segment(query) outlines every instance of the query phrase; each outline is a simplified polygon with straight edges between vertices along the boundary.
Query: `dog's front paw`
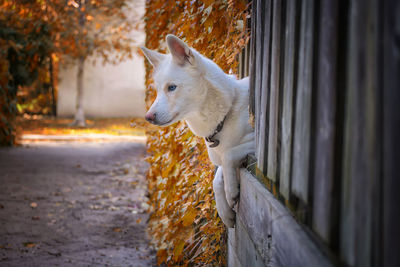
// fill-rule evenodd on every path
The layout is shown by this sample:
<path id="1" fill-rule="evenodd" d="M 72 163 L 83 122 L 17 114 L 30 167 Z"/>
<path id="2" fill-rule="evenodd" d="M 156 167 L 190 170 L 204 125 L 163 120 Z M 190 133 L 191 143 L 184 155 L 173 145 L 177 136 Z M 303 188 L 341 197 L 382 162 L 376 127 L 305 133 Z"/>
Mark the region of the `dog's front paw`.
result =
<path id="1" fill-rule="evenodd" d="M 218 167 L 213 183 L 214 194 L 215 194 L 216 207 L 219 215 L 225 225 L 230 228 L 233 228 L 235 224 L 235 219 L 236 215 L 234 211 L 230 208 L 226 199 L 226 194 L 224 188 L 224 181 L 222 175 L 222 169 Z"/>
<path id="2" fill-rule="evenodd" d="M 236 185 L 228 186 L 225 188 L 226 198 L 227 202 L 231 209 L 233 209 L 233 208 L 238 201 L 239 199 L 239 186 L 238 184 L 234 184 Z"/>
<path id="3" fill-rule="evenodd" d="M 217 209 L 218 213 L 224 224 L 229 228 L 233 228 L 235 224 L 235 220 L 236 214 L 232 209 L 226 206 L 227 207 L 221 208 L 220 206 L 219 210 L 217 206 Z"/>

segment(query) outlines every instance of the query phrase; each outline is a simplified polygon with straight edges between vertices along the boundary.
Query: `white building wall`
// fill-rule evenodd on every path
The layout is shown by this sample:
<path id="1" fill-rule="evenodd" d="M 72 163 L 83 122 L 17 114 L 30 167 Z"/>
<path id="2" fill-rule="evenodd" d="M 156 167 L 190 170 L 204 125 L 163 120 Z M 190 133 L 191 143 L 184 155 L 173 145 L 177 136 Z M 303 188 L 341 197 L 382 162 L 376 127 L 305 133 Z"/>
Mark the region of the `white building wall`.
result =
<path id="1" fill-rule="evenodd" d="M 133 59 L 129 59 L 116 65 L 109 64 L 103 65 L 100 57 L 94 65 L 93 60 L 89 58 L 85 63 L 84 74 L 84 84 L 84 108 L 86 117 L 143 117 L 145 113 L 145 79 L 144 58 L 138 55 L 134 54 Z M 70 65 L 68 66 L 60 67 L 58 89 L 57 115 L 61 117 L 73 117 L 75 113 L 76 99 L 76 93 L 77 65 Z M 145 36 L 144 32 L 134 32 L 133 35 L 137 42 L 131 46 L 144 44 Z M 139 5 L 139 14 L 144 14 L 144 0 L 143 5 Z"/>

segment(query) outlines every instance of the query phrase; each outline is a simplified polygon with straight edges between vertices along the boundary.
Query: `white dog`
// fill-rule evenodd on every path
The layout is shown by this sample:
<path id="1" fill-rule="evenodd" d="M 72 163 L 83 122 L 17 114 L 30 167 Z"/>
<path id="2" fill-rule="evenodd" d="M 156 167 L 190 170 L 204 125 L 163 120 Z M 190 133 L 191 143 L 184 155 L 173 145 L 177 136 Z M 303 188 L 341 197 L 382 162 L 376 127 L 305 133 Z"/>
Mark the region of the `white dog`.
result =
<path id="1" fill-rule="evenodd" d="M 213 62 L 186 45 L 183 41 L 173 35 L 167 35 L 166 41 L 171 54 L 162 54 L 144 47 L 140 48 L 154 67 L 154 80 L 157 91 L 157 97 L 145 117 L 149 122 L 161 126 L 166 126 L 184 119 L 194 134 L 205 138 L 210 159 L 214 164 L 218 166 L 213 183 L 217 210 L 224 223 L 229 227 L 233 227 L 235 223 L 235 213 L 233 208 L 239 197 L 239 181 L 237 175 L 237 171 L 241 161 L 250 153 L 255 152 L 254 133 L 249 121 L 248 108 L 248 78 L 238 80 L 234 77 L 226 74 Z"/>

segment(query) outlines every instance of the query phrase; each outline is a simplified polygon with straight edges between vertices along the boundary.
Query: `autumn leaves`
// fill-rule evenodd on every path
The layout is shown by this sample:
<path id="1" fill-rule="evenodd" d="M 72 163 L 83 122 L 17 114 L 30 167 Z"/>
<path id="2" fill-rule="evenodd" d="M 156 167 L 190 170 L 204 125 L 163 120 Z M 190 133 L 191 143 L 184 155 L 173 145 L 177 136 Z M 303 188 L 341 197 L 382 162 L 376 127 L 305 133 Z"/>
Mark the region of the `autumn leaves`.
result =
<path id="1" fill-rule="evenodd" d="M 214 198 L 212 191 L 212 181 L 214 173 L 214 167 L 209 160 L 204 142 L 201 138 L 195 137 L 184 123 L 180 122 L 169 127 L 148 131 L 148 147 L 150 168 L 147 176 L 149 181 L 151 209 L 152 213 L 149 224 L 149 230 L 153 237 L 153 242 L 158 249 L 157 254 L 158 264 L 165 263 L 172 266 L 179 263 L 185 266 L 191 264 L 210 265 L 215 266 L 220 265 L 225 261 L 224 232 L 224 227 L 217 215 Z M 180 37 L 204 55 L 214 60 L 224 71 L 236 73 L 238 62 L 237 57 L 248 40 L 248 34 L 245 30 L 247 1 L 182 1 L 178 4 L 170 5 L 167 1 L 151 0 L 146 3 L 146 47 L 153 49 L 164 47 L 163 43 L 167 34 L 171 33 Z M 148 88 L 146 95 L 148 107 L 156 96 L 151 84 L 151 66 L 146 62 L 147 71 L 146 75 Z"/>

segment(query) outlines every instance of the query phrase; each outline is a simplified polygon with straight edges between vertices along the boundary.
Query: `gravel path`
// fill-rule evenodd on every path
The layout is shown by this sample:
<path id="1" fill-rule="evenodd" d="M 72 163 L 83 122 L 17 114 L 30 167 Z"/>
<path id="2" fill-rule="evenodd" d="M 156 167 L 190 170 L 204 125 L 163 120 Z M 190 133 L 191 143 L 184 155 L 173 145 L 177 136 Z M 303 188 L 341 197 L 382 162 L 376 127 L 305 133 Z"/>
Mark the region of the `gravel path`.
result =
<path id="1" fill-rule="evenodd" d="M 146 212 L 146 183 L 144 174 L 148 166 L 144 159 L 146 146 L 141 142 L 132 142 L 121 141 L 104 143 L 83 143 L 65 142 L 41 143 L 21 147 L 0 149 L 0 266 L 155 266 L 155 252 L 149 247 L 146 232 L 146 223 L 148 216 Z"/>

